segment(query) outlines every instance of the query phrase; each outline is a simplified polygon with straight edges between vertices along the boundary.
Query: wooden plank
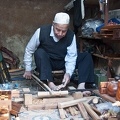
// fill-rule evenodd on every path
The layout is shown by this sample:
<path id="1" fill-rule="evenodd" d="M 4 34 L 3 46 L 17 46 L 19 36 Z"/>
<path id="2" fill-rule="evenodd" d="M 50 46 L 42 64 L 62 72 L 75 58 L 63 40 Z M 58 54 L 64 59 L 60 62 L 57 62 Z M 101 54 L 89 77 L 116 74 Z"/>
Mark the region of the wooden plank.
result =
<path id="1" fill-rule="evenodd" d="M 92 99 L 96 97 L 97 96 L 87 96 L 89 97 L 84 97 L 79 99 L 73 100 L 66 102 L 62 102 L 58 103 L 58 108 L 61 107 L 59 108 L 69 107 L 75 105 L 76 105 L 80 102 L 87 102 L 87 103 L 92 100 Z"/>
<path id="2" fill-rule="evenodd" d="M 83 102 L 87 100 L 87 98 L 80 98 L 82 99 L 78 99 L 66 102 L 58 103 L 58 108 L 63 108 L 73 106 L 79 103 L 79 102 Z"/>
<path id="3" fill-rule="evenodd" d="M 42 103 L 38 105 L 32 105 L 34 104 L 28 105 L 27 104 L 27 109 L 30 110 L 37 110 L 50 109 L 57 109 L 58 108 L 58 104 L 56 103 L 51 103 L 45 104 L 47 103 Z"/>
<path id="4" fill-rule="evenodd" d="M 43 98 L 43 103 L 46 103 L 47 104 L 49 100 L 49 103 L 56 103 L 70 101 L 75 99 L 71 96 L 67 96 L 65 97 L 61 97 L 49 98 Z"/>

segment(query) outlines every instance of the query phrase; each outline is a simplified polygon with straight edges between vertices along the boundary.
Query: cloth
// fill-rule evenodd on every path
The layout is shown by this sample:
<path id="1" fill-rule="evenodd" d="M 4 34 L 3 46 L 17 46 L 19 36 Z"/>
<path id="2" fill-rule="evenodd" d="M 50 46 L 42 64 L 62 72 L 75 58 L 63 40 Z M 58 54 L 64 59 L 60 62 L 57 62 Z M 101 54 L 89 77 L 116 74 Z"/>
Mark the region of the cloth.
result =
<path id="1" fill-rule="evenodd" d="M 78 29 L 80 26 L 82 22 L 82 18 L 83 20 L 85 15 L 84 12 L 84 6 L 83 1 L 85 0 L 76 0 L 73 2 L 74 6 L 74 12 L 73 21 L 74 31 L 76 35 L 78 31 Z"/>
<path id="2" fill-rule="evenodd" d="M 87 52 L 83 52 L 83 53 L 78 52 L 78 55 L 76 67 L 78 70 L 78 84 L 82 83 L 83 82 L 94 83 L 94 66 L 91 54 Z"/>
<path id="3" fill-rule="evenodd" d="M 24 62 L 26 71 L 31 71 L 32 69 L 32 56 L 33 54 L 41 43 L 39 39 L 39 37 L 41 29 L 39 27 L 35 32 L 34 34 L 28 43 L 25 50 L 24 58 Z M 71 45 L 67 47 L 67 53 L 64 60 L 65 60 L 65 65 L 66 73 L 69 73 L 70 75 L 70 77 L 73 73 L 75 68 L 77 55 L 76 40 L 75 34 L 74 36 L 71 44 Z M 54 38 L 52 39 L 56 42 L 60 41 L 55 37 L 53 30 L 53 25 L 51 28 L 50 36 Z"/>
<path id="4" fill-rule="evenodd" d="M 70 18 L 68 14 L 67 13 L 59 12 L 61 13 L 57 13 L 54 18 L 54 22 L 53 20 L 54 23 L 63 24 L 69 24 L 70 20 Z"/>

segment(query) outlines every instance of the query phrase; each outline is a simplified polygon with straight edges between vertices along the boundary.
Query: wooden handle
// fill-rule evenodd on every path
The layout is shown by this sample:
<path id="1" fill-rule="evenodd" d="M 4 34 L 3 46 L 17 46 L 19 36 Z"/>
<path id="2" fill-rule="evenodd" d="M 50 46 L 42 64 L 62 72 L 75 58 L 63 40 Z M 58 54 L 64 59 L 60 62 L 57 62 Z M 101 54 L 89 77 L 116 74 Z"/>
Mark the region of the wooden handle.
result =
<path id="1" fill-rule="evenodd" d="M 52 90 L 43 82 L 37 77 L 33 74 L 32 73 L 32 77 L 41 84 L 51 93 L 49 94 L 52 94 Z"/>

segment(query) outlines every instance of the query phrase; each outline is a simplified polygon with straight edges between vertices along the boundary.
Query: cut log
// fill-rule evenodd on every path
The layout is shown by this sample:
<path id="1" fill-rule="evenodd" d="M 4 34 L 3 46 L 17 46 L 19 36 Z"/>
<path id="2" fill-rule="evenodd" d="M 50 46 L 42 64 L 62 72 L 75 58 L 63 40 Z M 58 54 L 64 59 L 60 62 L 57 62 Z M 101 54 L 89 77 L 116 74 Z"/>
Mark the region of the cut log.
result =
<path id="1" fill-rule="evenodd" d="M 91 101 L 95 104 L 97 104 L 99 102 L 99 98 L 96 97 Z"/>
<path id="2" fill-rule="evenodd" d="M 79 102 L 78 105 L 78 107 L 82 116 L 85 120 L 89 120 L 89 116 L 83 104 L 84 103 Z"/>
<path id="3" fill-rule="evenodd" d="M 24 105 L 27 105 L 32 104 L 32 94 L 24 94 Z"/>
<path id="4" fill-rule="evenodd" d="M 50 92 L 46 92 L 44 91 L 38 92 L 38 96 L 39 98 L 50 97 L 60 96 L 64 96 L 68 95 L 68 91 L 67 90 L 65 91 L 52 91 L 52 95 Z"/>
<path id="5" fill-rule="evenodd" d="M 88 113 L 89 113 L 93 120 L 101 120 L 101 118 L 94 112 L 89 104 L 85 103 L 83 103 Z"/>
<path id="6" fill-rule="evenodd" d="M 101 115 L 101 112 L 99 110 L 98 111 L 96 107 L 92 106 L 90 107 L 99 115 Z"/>

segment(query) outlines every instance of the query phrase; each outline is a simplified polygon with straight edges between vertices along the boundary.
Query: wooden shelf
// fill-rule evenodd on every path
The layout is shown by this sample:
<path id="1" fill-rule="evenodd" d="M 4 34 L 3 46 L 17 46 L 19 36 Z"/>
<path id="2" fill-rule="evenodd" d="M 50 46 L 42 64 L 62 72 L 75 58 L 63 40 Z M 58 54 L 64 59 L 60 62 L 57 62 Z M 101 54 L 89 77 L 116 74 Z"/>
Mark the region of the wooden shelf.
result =
<path id="1" fill-rule="evenodd" d="M 105 56 L 98 54 L 94 54 L 96 53 L 92 54 L 92 55 L 100 58 L 110 60 L 108 59 L 115 60 L 120 60 L 120 57 L 113 57 Z"/>

